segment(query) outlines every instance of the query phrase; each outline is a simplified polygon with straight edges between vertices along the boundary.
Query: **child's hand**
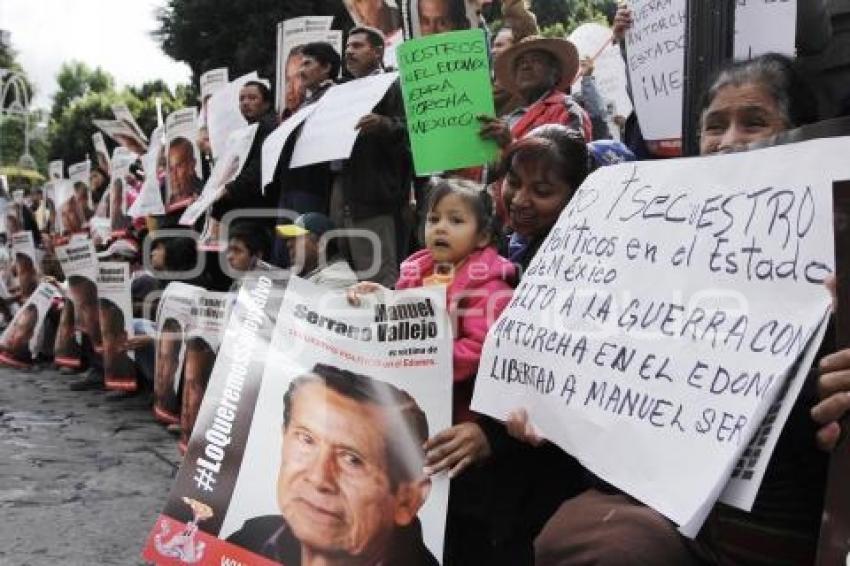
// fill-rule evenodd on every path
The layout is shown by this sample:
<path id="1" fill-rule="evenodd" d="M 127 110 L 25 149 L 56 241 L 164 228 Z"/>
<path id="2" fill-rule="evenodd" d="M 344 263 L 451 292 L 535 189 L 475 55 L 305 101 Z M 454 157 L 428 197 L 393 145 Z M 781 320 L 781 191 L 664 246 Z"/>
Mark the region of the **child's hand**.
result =
<path id="1" fill-rule="evenodd" d="M 356 306 L 360 306 L 363 295 L 375 293 L 386 289 L 378 283 L 368 281 L 364 281 L 356 284 L 347 289 L 346 294 L 349 304 Z"/>
<path id="2" fill-rule="evenodd" d="M 529 420 L 528 415 L 525 409 L 520 409 L 510 412 L 505 422 L 506 427 L 509 434 L 516 439 L 534 446 L 538 446 L 545 442 L 545 439 L 541 437 L 535 427 Z"/>
<path id="3" fill-rule="evenodd" d="M 476 423 L 464 423 L 454 426 L 438 434 L 426 442 L 424 446 L 426 453 L 426 466 L 424 470 L 426 475 L 433 476 L 447 469 L 449 478 L 456 477 L 471 465 L 484 461 L 491 455 L 491 448 L 487 439 L 481 428 Z"/>

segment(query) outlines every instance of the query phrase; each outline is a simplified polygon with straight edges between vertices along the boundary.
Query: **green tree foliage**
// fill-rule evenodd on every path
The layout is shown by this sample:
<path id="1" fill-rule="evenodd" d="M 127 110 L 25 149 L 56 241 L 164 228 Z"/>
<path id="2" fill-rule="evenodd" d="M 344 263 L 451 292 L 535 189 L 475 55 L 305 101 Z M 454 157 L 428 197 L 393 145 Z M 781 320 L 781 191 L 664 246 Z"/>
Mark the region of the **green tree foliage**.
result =
<path id="1" fill-rule="evenodd" d="M 92 69 L 83 62 L 73 61 L 63 63 L 57 76 L 58 90 L 54 96 L 51 114 L 51 118 L 55 120 L 61 116 L 64 110 L 70 106 L 74 101 L 90 94 L 105 93 L 113 91 L 115 87 L 115 82 L 113 77 L 99 67 Z"/>
<path id="2" fill-rule="evenodd" d="M 290 18 L 309 15 L 335 15 L 335 29 L 344 29 L 352 24 L 341 0 L 255 0 L 249 2 L 226 0 L 169 0 L 166 7 L 158 12 L 159 29 L 154 34 L 160 43 L 164 52 L 176 60 L 186 62 L 192 70 L 195 86 L 204 71 L 219 67 L 228 67 L 232 78 L 255 70 L 264 78 L 273 80 L 276 54 L 276 23 Z"/>
<path id="3" fill-rule="evenodd" d="M 613 20 L 617 5 L 617 0 L 530 0 L 531 11 L 537 16 L 542 35 L 546 37 L 565 37 L 581 24 L 594 21 L 607 25 Z M 488 22 L 498 23 L 501 18 L 501 0 L 496 0 L 486 6 L 482 13 Z"/>
<path id="4" fill-rule="evenodd" d="M 61 159 L 67 164 L 81 161 L 93 153 L 91 137 L 97 130 L 93 123 L 94 119 L 112 119 L 113 115 L 111 108 L 113 104 L 124 103 L 135 117 L 142 130 L 149 134 L 157 126 L 156 97 L 160 97 L 163 102 L 163 115 L 167 116 L 170 112 L 194 104 L 195 99 L 188 87 L 180 86 L 174 94 L 163 81 L 159 80 L 146 83 L 138 87 L 129 87 L 118 93 L 114 88 L 101 92 L 91 91 L 84 95 L 74 98 L 51 123 L 49 139 L 51 159 Z M 110 152 L 115 146 L 107 137 L 106 142 Z M 60 91 L 57 95 L 66 96 Z"/>

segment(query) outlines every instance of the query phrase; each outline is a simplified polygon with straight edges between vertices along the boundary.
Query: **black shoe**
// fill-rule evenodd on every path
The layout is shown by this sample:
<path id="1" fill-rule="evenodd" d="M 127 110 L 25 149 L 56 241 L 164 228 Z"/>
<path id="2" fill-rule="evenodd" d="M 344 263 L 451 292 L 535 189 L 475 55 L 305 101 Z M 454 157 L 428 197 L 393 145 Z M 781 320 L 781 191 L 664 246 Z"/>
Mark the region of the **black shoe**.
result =
<path id="1" fill-rule="evenodd" d="M 99 372 L 93 369 L 90 369 L 83 378 L 72 382 L 69 385 L 70 390 L 75 391 L 98 390 L 104 390 L 104 384 L 103 375 Z"/>

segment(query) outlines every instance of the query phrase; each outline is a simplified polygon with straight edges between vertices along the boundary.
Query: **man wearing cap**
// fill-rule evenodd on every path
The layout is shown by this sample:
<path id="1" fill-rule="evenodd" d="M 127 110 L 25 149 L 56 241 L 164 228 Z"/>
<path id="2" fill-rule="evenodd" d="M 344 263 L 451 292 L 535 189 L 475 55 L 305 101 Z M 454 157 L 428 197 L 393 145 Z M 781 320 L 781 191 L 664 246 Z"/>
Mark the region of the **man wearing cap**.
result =
<path id="1" fill-rule="evenodd" d="M 530 36 L 503 52 L 495 61 L 496 80 L 502 87 L 515 94 L 522 102 L 522 106 L 500 119 L 483 116 L 478 118 L 482 123 L 481 136 L 495 141 L 503 149 L 535 128 L 545 124 L 562 124 L 587 142 L 592 139 L 590 121 L 584 110 L 565 92 L 573 82 L 579 67 L 578 53 L 574 45 L 568 40 Z"/>
<path id="2" fill-rule="evenodd" d="M 293 224 L 281 225 L 277 227 L 277 234 L 285 240 L 293 273 L 318 285 L 338 289 L 348 288 L 358 282 L 357 278 L 348 263 L 338 255 L 335 240 L 322 237 L 336 228 L 327 216 L 317 213 L 307 213 L 298 217 Z"/>

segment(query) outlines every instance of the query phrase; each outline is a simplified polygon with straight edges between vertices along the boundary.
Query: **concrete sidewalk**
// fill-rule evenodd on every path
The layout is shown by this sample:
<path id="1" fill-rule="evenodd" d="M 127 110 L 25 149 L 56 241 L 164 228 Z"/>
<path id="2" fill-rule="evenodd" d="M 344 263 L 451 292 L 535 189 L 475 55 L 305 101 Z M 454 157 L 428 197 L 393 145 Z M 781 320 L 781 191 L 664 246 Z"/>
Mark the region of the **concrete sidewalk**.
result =
<path id="1" fill-rule="evenodd" d="M 140 554 L 143 543 L 164 505 L 180 460 L 175 439 L 153 420 L 148 394 L 120 400 L 107 400 L 103 391 L 71 392 L 67 384 L 76 377 L 63 376 L 53 369 L 25 372 L 2 368 L 0 374 L 0 566 L 81 565 L 124 565 L 141 564 Z"/>

